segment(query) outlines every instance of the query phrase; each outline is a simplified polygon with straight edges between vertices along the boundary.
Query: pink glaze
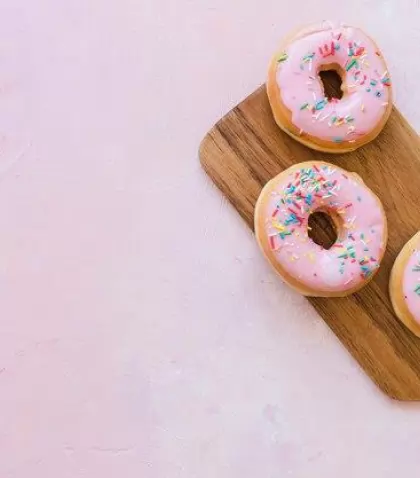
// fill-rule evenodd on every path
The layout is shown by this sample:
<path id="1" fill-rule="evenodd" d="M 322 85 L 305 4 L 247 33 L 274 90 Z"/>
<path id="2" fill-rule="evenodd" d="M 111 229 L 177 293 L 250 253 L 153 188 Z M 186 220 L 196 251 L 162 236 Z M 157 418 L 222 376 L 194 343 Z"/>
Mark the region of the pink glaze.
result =
<path id="1" fill-rule="evenodd" d="M 416 246 L 408 260 L 403 273 L 403 277 L 402 281 L 404 298 L 408 308 L 411 314 L 416 321 L 420 324 L 420 240 L 418 240 Z"/>
<path id="2" fill-rule="evenodd" d="M 282 101 L 292 114 L 292 121 L 302 134 L 306 133 L 318 138 L 336 143 L 347 142 L 351 143 L 370 132 L 378 125 L 386 112 L 388 103 L 392 101 L 389 76 L 385 62 L 372 40 L 359 29 L 345 26 L 336 27 L 328 22 L 324 22 L 323 26 L 316 30 L 309 31 L 287 47 L 286 51 L 279 56 L 277 79 Z M 322 83 L 318 75 L 321 67 L 334 64 L 340 66 L 345 75 L 343 86 L 346 92 L 341 100 L 334 99 L 330 101 L 325 97 Z"/>
<path id="3" fill-rule="evenodd" d="M 265 215 L 266 232 L 270 246 L 275 255 L 275 259 L 288 274 L 306 286 L 315 290 L 328 292 L 346 291 L 366 281 L 378 267 L 385 246 L 386 220 L 379 200 L 364 184 L 354 179 L 351 174 L 342 169 L 326 163 L 319 163 L 311 167 L 293 171 L 278 182 L 266 206 Z M 328 251 L 315 243 L 308 237 L 308 216 L 318 210 L 328 210 L 340 215 L 343 226 L 335 244 Z"/>

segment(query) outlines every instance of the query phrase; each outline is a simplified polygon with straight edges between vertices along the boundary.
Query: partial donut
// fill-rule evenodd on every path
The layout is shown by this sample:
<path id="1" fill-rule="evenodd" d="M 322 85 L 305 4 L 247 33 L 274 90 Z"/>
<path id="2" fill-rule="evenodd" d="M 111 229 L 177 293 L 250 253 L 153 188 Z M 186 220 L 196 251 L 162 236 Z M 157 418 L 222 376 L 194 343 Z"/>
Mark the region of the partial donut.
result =
<path id="1" fill-rule="evenodd" d="M 329 22 L 324 22 L 320 25 L 316 25 L 303 29 L 286 40 L 278 53 L 273 58 L 270 65 L 267 86 L 268 96 L 276 122 L 284 131 L 300 142 L 313 149 L 333 153 L 340 153 L 352 151 L 376 138 L 383 128 L 392 110 L 392 93 L 391 80 L 384 58 L 374 41 L 361 30 L 348 26 L 336 26 Z M 320 76 L 320 71 L 333 70 L 341 77 L 342 99 L 327 98 Z"/>
<path id="2" fill-rule="evenodd" d="M 379 268 L 387 242 L 387 224 L 385 214 L 381 203 L 377 196 L 361 181 L 360 177 L 333 165 L 323 162 L 305 162 L 293 166 L 278 175 L 264 187 L 257 202 L 255 212 L 255 231 L 257 240 L 265 256 L 284 281 L 303 295 L 312 296 L 336 297 L 348 295 L 360 289 L 370 281 Z M 336 229 L 337 240 L 329 250 L 314 242 L 308 235 L 308 220 L 312 214 L 320 211 L 329 215 Z"/>
<path id="3" fill-rule="evenodd" d="M 392 269 L 389 287 L 391 300 L 396 314 L 399 319 L 416 335 L 420 337 L 420 232 L 417 232 L 405 245 L 398 256 Z"/>

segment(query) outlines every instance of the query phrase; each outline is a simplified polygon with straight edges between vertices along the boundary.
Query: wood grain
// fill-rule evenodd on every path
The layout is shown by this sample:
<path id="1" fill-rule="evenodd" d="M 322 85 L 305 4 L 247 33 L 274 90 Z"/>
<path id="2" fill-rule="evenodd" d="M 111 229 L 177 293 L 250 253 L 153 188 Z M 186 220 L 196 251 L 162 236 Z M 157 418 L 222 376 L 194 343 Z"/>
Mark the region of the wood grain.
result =
<path id="1" fill-rule="evenodd" d="M 388 123 L 378 139 L 357 151 L 341 155 L 331 155 L 311 150 L 300 144 L 281 131 L 274 122 L 264 87 L 261 87 L 216 124 L 203 141 L 200 148 L 200 159 L 204 169 L 252 229 L 253 225 L 254 206 L 264 183 L 293 164 L 305 161 L 325 160 L 359 174 L 365 182 L 381 199 L 387 214 L 389 229 L 389 240 L 387 250 L 380 270 L 371 283 L 359 292 L 347 298 L 312 298 L 308 299 L 333 331 L 366 372 L 385 393 L 394 398 L 404 400 L 420 400 L 420 340 L 404 327 L 394 315 L 388 292 L 389 275 L 395 258 L 406 242 L 420 227 L 420 141 L 416 133 L 395 107 Z"/>

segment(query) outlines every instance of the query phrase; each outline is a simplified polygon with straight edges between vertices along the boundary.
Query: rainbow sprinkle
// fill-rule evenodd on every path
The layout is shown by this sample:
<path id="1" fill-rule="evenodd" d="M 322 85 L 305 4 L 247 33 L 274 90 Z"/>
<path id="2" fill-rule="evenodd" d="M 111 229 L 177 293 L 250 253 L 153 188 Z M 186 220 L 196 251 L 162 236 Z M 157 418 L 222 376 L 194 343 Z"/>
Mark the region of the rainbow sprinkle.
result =
<path id="1" fill-rule="evenodd" d="M 308 54 L 303 57 L 302 59 L 302 63 L 307 63 L 311 61 L 312 61 L 315 56 L 315 52 Z"/>
<path id="2" fill-rule="evenodd" d="M 392 86 L 391 85 L 391 81 L 389 77 L 388 77 L 381 79 L 382 84 L 388 87 Z"/>
<path id="3" fill-rule="evenodd" d="M 278 56 L 277 61 L 279 63 L 286 61 L 288 58 L 288 54 L 285 52 L 282 53 Z"/>
<path id="4" fill-rule="evenodd" d="M 353 58 L 346 66 L 345 68 L 347 72 L 353 68 L 354 67 L 358 67 L 358 63 L 356 59 Z"/>
<path id="5" fill-rule="evenodd" d="M 316 103 L 314 107 L 316 111 L 317 110 L 320 110 L 324 108 L 328 103 L 328 100 L 325 98 Z"/>

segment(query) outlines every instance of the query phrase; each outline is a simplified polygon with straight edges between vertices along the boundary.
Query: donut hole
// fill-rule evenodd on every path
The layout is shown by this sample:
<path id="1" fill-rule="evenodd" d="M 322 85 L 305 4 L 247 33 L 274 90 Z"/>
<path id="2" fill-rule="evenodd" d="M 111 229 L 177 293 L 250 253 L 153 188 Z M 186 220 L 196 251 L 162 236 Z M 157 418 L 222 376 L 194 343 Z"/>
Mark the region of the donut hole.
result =
<path id="1" fill-rule="evenodd" d="M 338 238 L 338 218 L 333 217 L 332 213 L 324 211 L 315 211 L 308 217 L 308 236 L 315 243 L 328 251 L 336 242 Z"/>
<path id="2" fill-rule="evenodd" d="M 343 92 L 342 88 L 343 80 L 341 72 L 338 66 L 330 66 L 324 67 L 317 73 L 322 83 L 324 91 L 324 95 L 330 100 L 334 98 L 340 100 L 343 96 Z"/>

